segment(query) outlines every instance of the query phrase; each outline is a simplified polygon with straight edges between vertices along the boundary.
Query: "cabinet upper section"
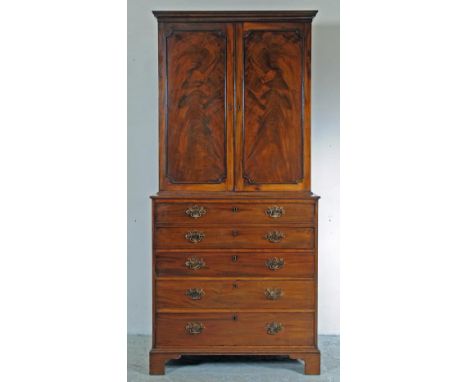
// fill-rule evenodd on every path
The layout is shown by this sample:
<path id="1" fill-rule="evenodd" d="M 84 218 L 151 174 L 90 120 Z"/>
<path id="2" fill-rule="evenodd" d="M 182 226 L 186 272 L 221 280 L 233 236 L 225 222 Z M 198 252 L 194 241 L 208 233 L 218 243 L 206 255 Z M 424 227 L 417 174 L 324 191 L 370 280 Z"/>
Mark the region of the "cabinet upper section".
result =
<path id="1" fill-rule="evenodd" d="M 159 130 L 160 190 L 188 191 L 310 191 L 310 81 L 311 21 L 317 11 L 294 11 L 290 12 L 154 12 L 159 21 Z"/>

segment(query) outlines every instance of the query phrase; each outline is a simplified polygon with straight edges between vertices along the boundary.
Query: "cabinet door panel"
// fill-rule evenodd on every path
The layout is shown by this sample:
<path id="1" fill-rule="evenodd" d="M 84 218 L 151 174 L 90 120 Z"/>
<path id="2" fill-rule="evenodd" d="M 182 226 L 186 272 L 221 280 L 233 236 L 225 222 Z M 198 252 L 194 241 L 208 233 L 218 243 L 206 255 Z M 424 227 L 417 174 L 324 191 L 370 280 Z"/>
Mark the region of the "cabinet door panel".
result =
<path id="1" fill-rule="evenodd" d="M 310 126 L 305 125 L 305 91 L 309 91 L 305 82 L 307 67 L 307 29 L 303 24 L 245 23 L 242 29 L 242 34 L 238 38 L 237 64 L 241 66 L 242 73 L 238 72 L 237 85 L 242 91 L 242 99 L 236 99 L 242 106 L 242 115 L 237 124 L 238 138 L 242 144 L 237 153 L 239 177 L 236 181 L 237 190 L 307 190 L 310 177 L 308 159 L 310 147 L 308 140 Z"/>
<path id="2" fill-rule="evenodd" d="M 232 25 L 210 24 L 185 25 L 171 24 L 163 33 L 162 63 L 164 67 L 162 79 L 165 83 L 164 101 L 163 108 L 164 120 L 161 124 L 162 134 L 162 164 L 161 189 L 214 190 L 227 190 L 230 175 L 228 158 L 232 137 L 232 128 L 228 108 L 231 99 L 232 87 Z"/>

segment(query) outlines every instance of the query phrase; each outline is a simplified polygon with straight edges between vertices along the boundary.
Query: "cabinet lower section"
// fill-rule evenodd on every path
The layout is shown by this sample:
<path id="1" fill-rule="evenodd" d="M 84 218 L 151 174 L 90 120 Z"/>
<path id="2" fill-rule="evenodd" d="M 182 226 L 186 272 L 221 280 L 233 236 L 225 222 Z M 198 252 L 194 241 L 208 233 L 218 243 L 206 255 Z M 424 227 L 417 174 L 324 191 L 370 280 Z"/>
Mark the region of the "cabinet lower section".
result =
<path id="1" fill-rule="evenodd" d="M 153 203 L 153 342 L 150 354 L 150 374 L 163 374 L 165 362 L 186 355 L 281 355 L 304 360 L 306 374 L 320 374 L 320 354 L 317 348 L 317 252 L 318 209 L 317 198 L 309 196 L 288 198 L 243 196 L 224 199 L 220 197 L 173 197 L 155 197 Z"/>

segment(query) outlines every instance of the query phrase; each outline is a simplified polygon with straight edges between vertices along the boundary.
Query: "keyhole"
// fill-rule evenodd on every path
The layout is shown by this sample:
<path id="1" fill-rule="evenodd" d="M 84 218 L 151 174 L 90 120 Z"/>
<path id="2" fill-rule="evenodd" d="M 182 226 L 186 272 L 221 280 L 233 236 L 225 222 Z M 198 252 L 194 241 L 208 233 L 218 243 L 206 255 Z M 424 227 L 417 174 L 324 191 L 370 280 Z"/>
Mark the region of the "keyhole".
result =
<path id="1" fill-rule="evenodd" d="M 233 207 L 232 209 L 232 213 L 233 212 L 235 213 L 239 211 L 239 208 L 237 207 Z"/>
<path id="2" fill-rule="evenodd" d="M 238 317 L 235 313 L 232 317 L 233 320 L 236 321 L 238 320 Z"/>
<path id="3" fill-rule="evenodd" d="M 233 255 L 232 257 L 232 261 L 235 262 L 237 262 L 238 258 L 238 256 L 237 255 Z"/>
<path id="4" fill-rule="evenodd" d="M 238 288 L 238 284 L 237 283 L 233 283 L 233 288 L 236 288 L 234 289 Z"/>

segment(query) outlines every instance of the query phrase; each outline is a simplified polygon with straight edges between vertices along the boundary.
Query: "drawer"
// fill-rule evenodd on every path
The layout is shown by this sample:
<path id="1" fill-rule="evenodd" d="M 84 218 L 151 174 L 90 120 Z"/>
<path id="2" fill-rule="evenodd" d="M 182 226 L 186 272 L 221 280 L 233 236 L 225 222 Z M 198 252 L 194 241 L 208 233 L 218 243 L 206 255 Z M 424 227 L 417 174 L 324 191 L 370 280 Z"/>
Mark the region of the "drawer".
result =
<path id="1" fill-rule="evenodd" d="M 314 319 L 312 313 L 250 313 L 244 312 L 234 313 L 182 313 L 172 314 L 164 313 L 158 314 L 156 322 L 156 346 L 174 346 L 193 347 L 210 345 L 215 346 L 267 346 L 271 345 L 302 346 L 313 346 L 314 342 Z"/>
<path id="2" fill-rule="evenodd" d="M 242 201 L 235 201 L 228 203 L 220 203 L 199 201 L 180 203 L 155 203 L 154 216 L 156 225 L 192 225 L 196 223 L 197 225 L 214 224 L 289 224 L 293 223 L 311 226 L 314 224 L 315 208 L 315 204 L 311 202 L 293 203 L 284 203 L 280 201 L 274 201 L 266 203 L 258 203 L 244 200 Z"/>
<path id="3" fill-rule="evenodd" d="M 231 253 L 219 251 L 215 252 L 163 252 L 155 251 L 156 276 L 203 276 L 207 277 L 228 276 L 281 277 L 299 277 L 303 278 L 314 277 L 315 267 L 315 255 L 311 252 L 285 252 L 281 253 L 275 252 L 239 252 Z"/>
<path id="4" fill-rule="evenodd" d="M 283 309 L 313 309 L 315 292 L 314 280 L 294 281 L 254 280 L 176 280 L 170 280 L 158 279 L 156 283 L 156 310 L 169 309 L 272 309 L 276 310 Z"/>
<path id="5" fill-rule="evenodd" d="M 160 227 L 155 229 L 155 239 L 154 244 L 157 249 L 162 249 L 166 248 L 175 249 L 225 248 L 253 248 L 276 249 L 288 248 L 299 249 L 314 249 L 314 228 L 271 227 L 236 227 L 228 228 L 206 227 L 194 227 L 178 227 L 164 228 Z"/>

